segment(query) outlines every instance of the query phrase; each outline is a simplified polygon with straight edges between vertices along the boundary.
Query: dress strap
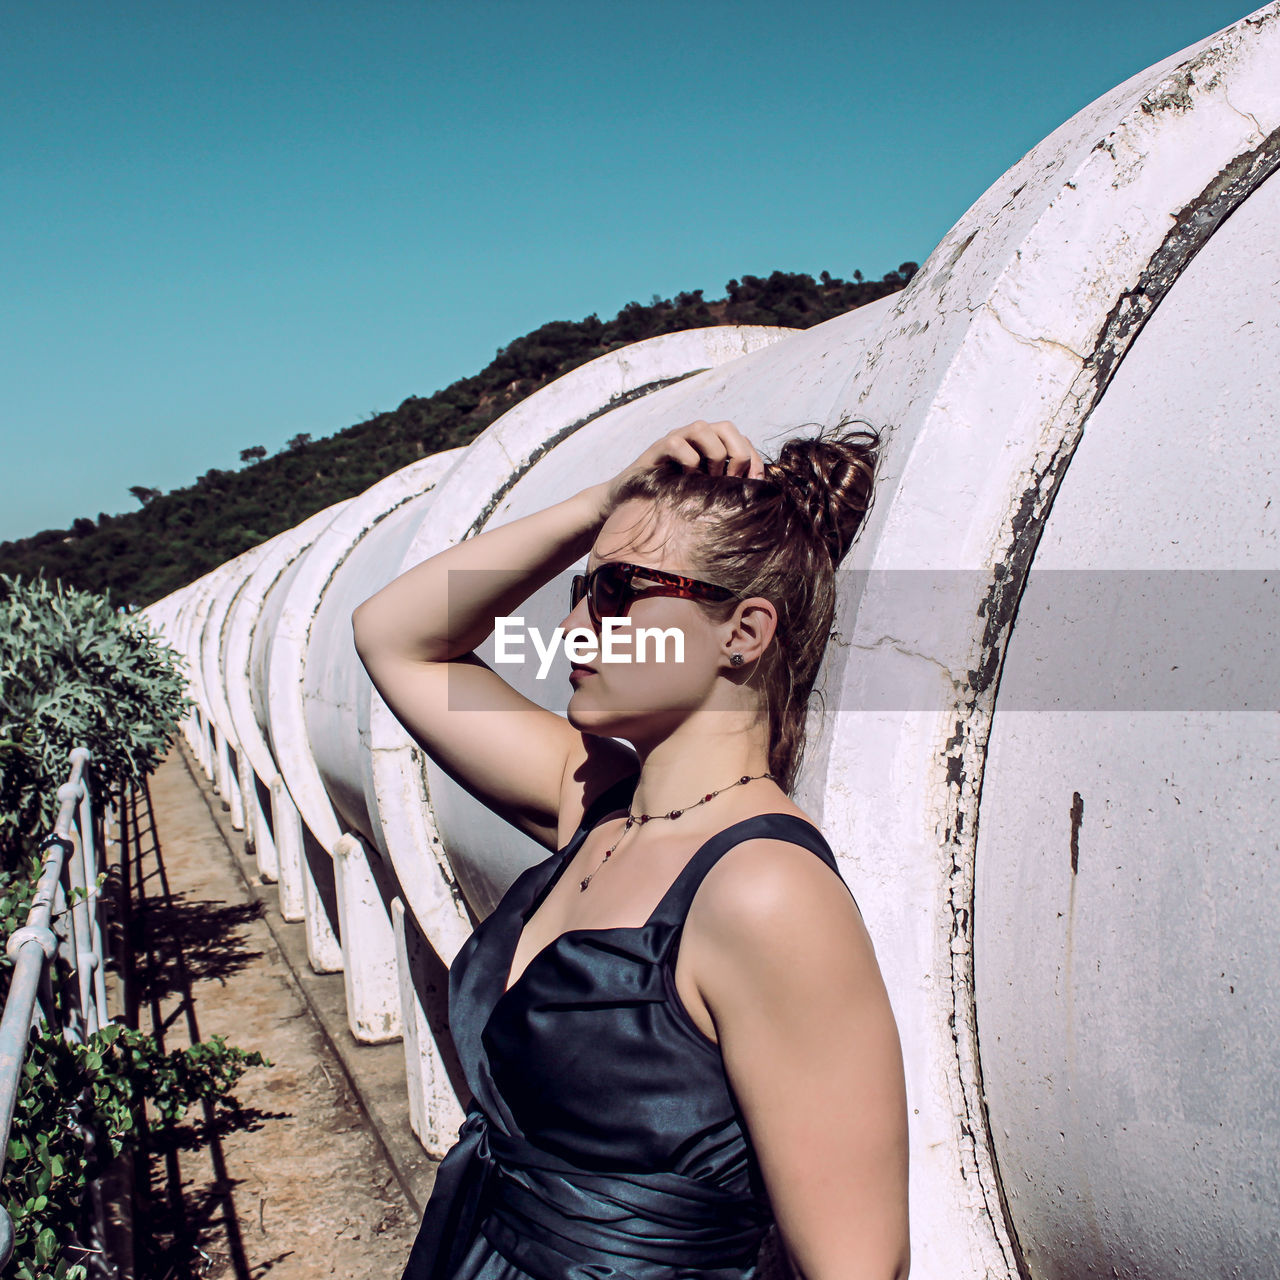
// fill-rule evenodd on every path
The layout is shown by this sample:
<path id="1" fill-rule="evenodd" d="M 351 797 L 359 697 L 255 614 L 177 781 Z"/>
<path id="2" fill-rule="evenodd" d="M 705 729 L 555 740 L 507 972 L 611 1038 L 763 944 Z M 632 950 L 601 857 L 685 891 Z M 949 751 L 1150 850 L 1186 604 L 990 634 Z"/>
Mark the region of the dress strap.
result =
<path id="1" fill-rule="evenodd" d="M 712 837 L 700 847 L 682 870 L 650 918 L 650 923 L 682 926 L 692 901 L 706 874 L 728 850 L 747 840 L 762 838 L 774 839 L 801 845 L 816 854 L 840 877 L 838 864 L 828 842 L 813 824 L 793 814 L 771 813 L 751 817 L 731 825 Z"/>

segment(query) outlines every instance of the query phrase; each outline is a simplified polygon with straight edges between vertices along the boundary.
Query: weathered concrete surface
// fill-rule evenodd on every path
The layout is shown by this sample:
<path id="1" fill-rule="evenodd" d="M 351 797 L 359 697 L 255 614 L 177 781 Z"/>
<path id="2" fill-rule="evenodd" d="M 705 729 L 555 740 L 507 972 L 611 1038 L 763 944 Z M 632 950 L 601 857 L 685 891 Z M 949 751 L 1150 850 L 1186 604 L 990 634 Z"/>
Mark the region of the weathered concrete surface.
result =
<path id="1" fill-rule="evenodd" d="M 310 1280 L 331 1275 L 376 1280 L 400 1274 L 419 1218 L 371 1127 L 329 1036 L 322 1030 L 268 926 L 270 907 L 260 914 L 211 811 L 210 801 L 230 832 L 229 817 L 206 787 L 203 794 L 177 749 L 158 770 L 151 787 L 156 825 L 173 904 L 166 912 L 160 903 L 160 878 L 153 873 L 146 883 L 153 944 L 162 949 L 183 942 L 199 1037 L 223 1033 L 231 1044 L 262 1051 L 275 1066 L 251 1069 L 237 1086 L 236 1097 L 256 1117 L 252 1129 L 231 1131 L 220 1139 L 225 1168 L 220 1179 L 206 1150 L 179 1153 L 183 1191 L 200 1247 L 213 1259 L 210 1280 L 234 1276 L 237 1250 L 251 1275 L 269 1273 L 280 1280 Z M 398 1079 L 364 1082 L 361 1095 L 405 1094 L 400 1047 L 389 1045 L 385 1061 L 398 1068 Z M 176 1016 L 165 1032 L 167 1048 L 190 1042 L 186 1017 Z M 336 991 L 337 1024 L 345 1033 L 341 976 L 319 980 Z M 166 1019 L 179 1008 L 179 992 L 169 989 L 161 996 L 160 1013 Z M 412 1176 L 420 1198 L 430 1177 L 422 1159 Z M 227 1198 L 234 1205 L 236 1228 L 229 1228 L 221 1216 Z M 144 873 L 157 869 L 144 831 Z"/>
<path id="2" fill-rule="evenodd" d="M 1280 908 L 1280 483 L 1280 177 L 1272 177 L 1239 208 L 1179 278 L 1135 342 L 1089 422 L 1046 524 L 1006 657 L 983 783 L 975 903 L 976 995 L 984 1082 L 997 1149 L 1022 1250 L 1038 1276 L 1078 1276 L 1099 1256 L 1120 1259 L 1115 1275 L 1199 1280 L 1210 1252 L 1221 1275 L 1257 1276 L 1262 1259 L 1277 1260 L 1276 1220 L 1259 1203 L 1280 1183 L 1280 1068 L 1275 1055 L 1275 956 L 1268 945 Z M 1186 1170 L 1175 1186 L 1167 1176 L 1170 1152 Z"/>
<path id="3" fill-rule="evenodd" d="M 1014 1276 L 1025 1268 L 1007 1204 L 1009 1193 L 1058 1195 L 1075 1238 L 1086 1238 L 1089 1221 L 1065 1184 L 1052 1183 L 1024 1145 L 1015 1154 L 989 1126 L 974 1000 L 974 894 L 979 802 L 1005 644 L 1042 530 L 1077 445 L 1133 339 L 1193 257 L 1280 159 L 1280 22 L 1274 6 L 1132 78 L 1065 123 L 999 180 L 952 229 L 902 294 L 850 382 L 846 411 L 892 426 L 868 520 L 843 568 L 851 571 L 821 681 L 830 714 L 801 783 L 800 803 L 817 803 L 873 933 L 903 1035 L 912 1123 L 913 1275 Z M 1185 1159 L 1152 1146 L 1149 1157 L 1164 1181 L 1164 1193 L 1142 1197 L 1155 1236 L 1175 1217 L 1197 1173 Z M 1133 1275 L 1127 1253 L 1102 1249 L 1079 1259 L 1100 1274 Z M 924 609 L 902 571 L 936 573 L 947 589 Z M 1188 1264 L 1217 1275 L 1220 1256 L 1208 1237 Z M 1156 490 L 1139 487 L 1126 496 L 1137 507 L 1158 508 Z M 1260 474 L 1240 477 L 1246 493 L 1257 493 Z M 906 688 L 911 700 L 886 701 L 885 691 Z"/>
<path id="4" fill-rule="evenodd" d="M 252 652 L 253 632 L 266 596 L 281 573 L 348 504 L 341 503 L 324 510 L 265 544 L 249 578 L 238 594 L 229 613 L 225 633 L 222 660 L 228 702 L 239 748 L 246 756 L 256 778 L 250 795 L 245 796 L 246 817 L 253 820 L 249 830 L 262 874 L 269 880 L 277 879 L 278 867 L 273 831 L 268 819 L 270 788 L 278 769 L 258 720 L 252 676 Z"/>
<path id="5" fill-rule="evenodd" d="M 382 479 L 347 504 L 300 557 L 272 637 L 267 696 L 275 759 L 303 820 L 330 855 L 342 834 L 352 830 L 368 835 L 370 822 L 362 810 L 364 789 L 345 744 L 359 740 L 357 700 L 369 698 L 369 682 L 355 679 L 360 669 L 351 635 L 351 611 L 393 576 L 398 559 L 393 550 L 374 563 L 357 553 L 371 537 L 383 543 L 392 529 L 407 522 L 411 527 L 399 536 L 405 541 L 424 516 L 433 487 L 457 461 L 462 450 L 451 450 L 421 459 Z M 348 802 L 340 809 L 357 811 L 355 824 L 336 811 L 331 796 L 344 787 Z M 346 764 L 325 771 L 324 763 L 337 756 Z M 325 609 L 329 596 L 340 597 Z"/>

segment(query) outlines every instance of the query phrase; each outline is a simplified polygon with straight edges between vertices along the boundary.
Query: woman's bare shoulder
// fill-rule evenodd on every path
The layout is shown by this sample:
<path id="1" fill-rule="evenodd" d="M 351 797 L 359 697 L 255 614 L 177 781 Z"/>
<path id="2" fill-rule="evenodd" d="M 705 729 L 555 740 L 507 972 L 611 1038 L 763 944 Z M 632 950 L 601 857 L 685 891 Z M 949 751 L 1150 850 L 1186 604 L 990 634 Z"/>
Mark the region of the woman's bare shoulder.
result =
<path id="1" fill-rule="evenodd" d="M 826 968 L 850 973 L 875 964 L 871 943 L 852 891 L 841 875 L 810 847 L 787 839 L 764 837 L 745 840 L 728 850 L 708 872 L 691 905 L 685 929 L 697 956 L 698 986 L 709 992 L 719 985 L 717 977 L 732 980 L 751 974 L 772 974 L 780 981 L 804 984 Z M 815 827 L 810 818 L 797 808 L 794 814 Z"/>

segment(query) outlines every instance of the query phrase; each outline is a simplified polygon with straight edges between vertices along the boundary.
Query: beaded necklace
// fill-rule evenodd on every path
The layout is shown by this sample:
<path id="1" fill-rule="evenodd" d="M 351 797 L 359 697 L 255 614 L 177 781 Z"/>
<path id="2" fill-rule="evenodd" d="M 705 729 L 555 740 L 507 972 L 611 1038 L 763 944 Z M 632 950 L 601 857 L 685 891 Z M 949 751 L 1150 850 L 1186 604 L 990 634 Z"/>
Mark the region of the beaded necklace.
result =
<path id="1" fill-rule="evenodd" d="M 618 846 L 628 830 L 634 825 L 642 825 L 653 819 L 674 820 L 691 809 L 701 806 L 723 792 L 751 781 L 766 778 L 777 781 L 771 773 L 766 772 L 760 775 L 745 775 L 727 786 L 706 794 L 699 800 L 683 809 L 675 809 L 665 814 L 633 814 L 629 807 L 626 822 L 613 846 L 605 852 L 602 862 L 590 873 L 580 881 L 580 891 L 585 891 L 594 876 L 608 860 Z"/>

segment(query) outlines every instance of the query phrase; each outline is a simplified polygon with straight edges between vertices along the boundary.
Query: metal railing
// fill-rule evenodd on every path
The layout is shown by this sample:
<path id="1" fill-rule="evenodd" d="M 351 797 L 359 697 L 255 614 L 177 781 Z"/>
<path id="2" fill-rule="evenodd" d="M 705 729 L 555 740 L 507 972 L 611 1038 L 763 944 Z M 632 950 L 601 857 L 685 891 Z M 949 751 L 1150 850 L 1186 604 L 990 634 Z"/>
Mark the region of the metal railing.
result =
<path id="1" fill-rule="evenodd" d="M 61 957 L 72 980 L 63 991 L 60 1031 L 67 1040 L 81 1043 L 108 1022 L 98 877 L 99 851 L 95 838 L 94 814 L 87 773 L 90 751 L 78 747 L 70 753 L 69 780 L 58 789 L 59 810 L 53 830 L 41 844 L 42 865 L 26 923 L 11 935 L 5 948 L 13 963 L 11 981 L 0 1024 L 0 1175 L 4 1167 L 30 1032 L 41 1021 L 54 1022 L 53 960 Z M 0 1204 L 0 1267 L 8 1264 L 13 1248 L 13 1225 L 8 1213 Z"/>

